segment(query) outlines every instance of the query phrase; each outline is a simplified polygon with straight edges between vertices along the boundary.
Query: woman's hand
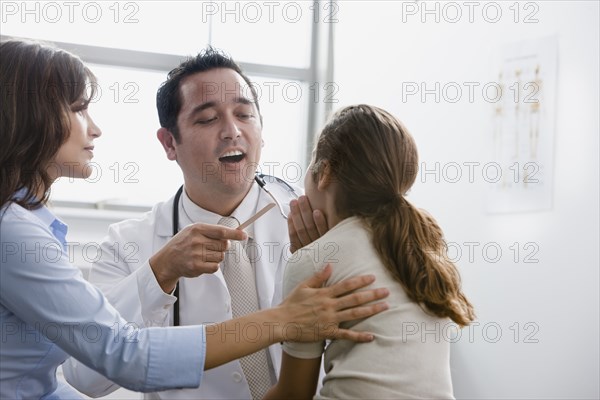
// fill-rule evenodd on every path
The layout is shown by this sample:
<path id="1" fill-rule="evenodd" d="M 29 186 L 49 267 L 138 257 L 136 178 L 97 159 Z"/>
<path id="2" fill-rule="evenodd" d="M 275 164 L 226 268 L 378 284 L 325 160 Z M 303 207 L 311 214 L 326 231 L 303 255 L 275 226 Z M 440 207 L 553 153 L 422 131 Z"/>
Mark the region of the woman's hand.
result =
<path id="1" fill-rule="evenodd" d="M 373 337 L 369 332 L 359 332 L 339 328 L 340 322 L 365 318 L 371 316 L 387 309 L 388 305 L 384 302 L 366 305 L 368 303 L 385 298 L 389 295 L 388 289 L 382 288 L 350 293 L 374 282 L 375 278 L 371 275 L 360 276 L 347 279 L 329 287 L 321 287 L 331 275 L 331 266 L 327 265 L 323 270 L 301 284 L 292 291 L 279 307 L 283 309 L 285 318 L 282 334 L 285 341 L 291 341 L 312 342 L 327 339 L 345 339 L 360 342 L 372 341 Z"/>

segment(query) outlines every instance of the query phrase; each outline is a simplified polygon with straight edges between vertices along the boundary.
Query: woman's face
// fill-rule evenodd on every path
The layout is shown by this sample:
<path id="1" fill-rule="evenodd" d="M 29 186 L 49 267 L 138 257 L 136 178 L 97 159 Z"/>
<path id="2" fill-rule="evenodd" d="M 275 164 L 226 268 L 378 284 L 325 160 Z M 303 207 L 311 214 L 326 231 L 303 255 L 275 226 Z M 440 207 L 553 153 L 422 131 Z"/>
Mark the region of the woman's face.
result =
<path id="1" fill-rule="evenodd" d="M 49 168 L 50 175 L 55 179 L 59 177 L 80 178 L 87 178 L 92 174 L 92 168 L 88 165 L 93 157 L 94 141 L 97 137 L 101 136 L 101 131 L 95 124 L 88 113 L 87 107 L 81 107 L 82 102 L 78 102 L 72 105 L 68 114 L 70 122 L 70 130 L 68 139 L 61 146 L 53 162 Z"/>

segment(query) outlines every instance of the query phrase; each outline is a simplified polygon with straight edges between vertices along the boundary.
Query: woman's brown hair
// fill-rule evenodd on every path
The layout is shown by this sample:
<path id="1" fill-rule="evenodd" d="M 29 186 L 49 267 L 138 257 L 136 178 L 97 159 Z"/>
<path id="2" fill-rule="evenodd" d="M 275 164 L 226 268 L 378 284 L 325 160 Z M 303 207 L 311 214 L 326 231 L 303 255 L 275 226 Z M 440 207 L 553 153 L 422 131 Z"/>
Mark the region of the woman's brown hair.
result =
<path id="1" fill-rule="evenodd" d="M 403 287 L 410 298 L 430 313 L 443 318 L 448 317 L 461 326 L 468 325 L 475 317 L 473 308 L 462 292 L 460 277 L 456 267 L 448 258 L 442 231 L 431 215 L 415 207 L 404 197 L 417 177 L 418 157 L 415 141 L 402 123 L 389 113 L 379 108 L 367 105 L 356 105 L 347 107 L 335 113 L 322 131 L 315 148 L 312 175 L 316 179 L 326 161 L 337 184 L 336 209 L 340 218 L 356 216 L 362 219 L 371 232 L 373 244 L 386 267 Z"/>
<path id="2" fill-rule="evenodd" d="M 70 130 L 69 113 L 76 104 L 76 108 L 85 108 L 94 95 L 95 77 L 79 58 L 68 52 L 42 43 L 22 40 L 9 40 L 0 42 L 0 208 L 13 201 L 29 209 L 36 208 L 47 201 L 52 180 L 48 170 L 61 145 L 67 140 Z M 17 199 L 13 198 L 17 191 L 22 191 Z"/>

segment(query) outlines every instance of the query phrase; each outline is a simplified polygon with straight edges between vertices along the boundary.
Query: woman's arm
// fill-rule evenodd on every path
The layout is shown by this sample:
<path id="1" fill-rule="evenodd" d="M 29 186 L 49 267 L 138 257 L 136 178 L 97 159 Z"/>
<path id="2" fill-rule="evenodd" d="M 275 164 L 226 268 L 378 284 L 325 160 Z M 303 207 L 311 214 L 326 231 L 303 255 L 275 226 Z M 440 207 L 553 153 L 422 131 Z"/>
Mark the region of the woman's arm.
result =
<path id="1" fill-rule="evenodd" d="M 304 359 L 296 358 L 284 352 L 283 351 L 280 377 L 276 385 L 269 390 L 263 399 L 264 400 L 295 399 L 312 399 L 315 394 L 317 387 L 321 362 L 321 357 L 309 359 Z"/>
<path id="2" fill-rule="evenodd" d="M 140 329 L 124 320 L 97 289 L 83 279 L 81 272 L 71 264 L 60 243 L 40 220 L 29 211 L 17 206 L 10 206 L 3 216 L 0 225 L 0 235 L 3 247 L 9 248 L 0 261 L 0 304 L 7 312 L 0 314 L 0 320 L 18 329 L 34 329 L 41 335 L 46 335 L 45 339 L 28 336 L 21 340 L 16 336 L 12 338 L 16 343 L 7 345 L 23 352 L 33 351 L 41 340 L 49 339 L 67 353 L 122 386 L 139 391 L 157 391 L 180 387 L 196 387 L 200 384 L 205 356 L 205 327 L 192 326 L 175 329 L 152 328 Z M 27 367 L 27 358 L 18 359 L 19 353 L 14 353 L 15 366 L 24 372 Z"/>
<path id="3" fill-rule="evenodd" d="M 377 289 L 347 294 L 374 282 L 374 276 L 361 276 L 348 279 L 329 287 L 321 287 L 331 275 L 331 268 L 328 264 L 326 268 L 304 281 L 293 290 L 279 306 L 222 323 L 206 326 L 206 348 L 205 369 L 209 369 L 250 354 L 275 343 L 284 341 L 305 342 L 313 342 L 328 339 L 344 339 L 362 342 L 372 341 L 373 336 L 365 332 L 357 332 L 337 327 L 339 322 L 363 318 L 373 315 L 387 309 L 387 303 L 361 305 L 387 297 L 389 293 L 387 289 Z"/>

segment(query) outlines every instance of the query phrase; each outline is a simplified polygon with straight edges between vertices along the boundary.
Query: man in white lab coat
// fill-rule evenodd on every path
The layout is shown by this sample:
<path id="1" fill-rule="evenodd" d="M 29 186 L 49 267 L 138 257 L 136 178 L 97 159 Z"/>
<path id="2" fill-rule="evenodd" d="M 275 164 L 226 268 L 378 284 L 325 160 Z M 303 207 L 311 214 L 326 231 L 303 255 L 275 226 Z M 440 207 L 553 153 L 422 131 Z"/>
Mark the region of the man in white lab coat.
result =
<path id="1" fill-rule="evenodd" d="M 208 49 L 173 70 L 158 92 L 157 103 L 161 127 L 156 134 L 170 160 L 175 160 L 183 171 L 184 188 L 179 199 L 172 198 L 157 205 L 141 219 L 123 221 L 111 226 L 107 237 L 101 246 L 101 258 L 93 265 L 89 280 L 100 288 L 125 319 L 139 326 L 168 326 L 173 324 L 175 296 L 174 289 L 179 281 L 178 297 L 179 325 L 189 325 L 232 319 L 231 298 L 219 264 L 222 260 L 222 247 L 226 242 L 222 228 L 216 224 L 222 216 L 234 216 L 241 224 L 273 200 L 254 180 L 262 149 L 262 123 L 256 91 L 236 63 L 218 51 Z M 290 226 L 292 234 L 288 237 L 288 223 L 277 206 L 245 230 L 256 245 L 252 259 L 260 308 L 268 308 L 280 303 L 283 268 L 290 255 L 290 237 L 292 250 L 310 242 L 326 229 L 326 222 L 318 211 L 314 217 L 306 198 L 301 198 L 299 202 L 294 201 Z M 147 394 L 145 398 L 182 399 L 248 399 L 253 397 L 239 360 L 205 372 L 200 388 Z M 94 397 L 107 394 L 119 388 L 103 377 L 71 359 L 64 367 L 66 379 L 79 390 Z M 284 214 L 290 213 L 289 204 L 293 197 L 289 185 L 271 177 L 265 177 L 268 189 L 282 205 Z M 279 371 L 280 346 L 272 346 L 268 351 L 268 368 L 273 384 Z M 174 237 L 174 206 L 178 212 L 177 233 Z"/>

